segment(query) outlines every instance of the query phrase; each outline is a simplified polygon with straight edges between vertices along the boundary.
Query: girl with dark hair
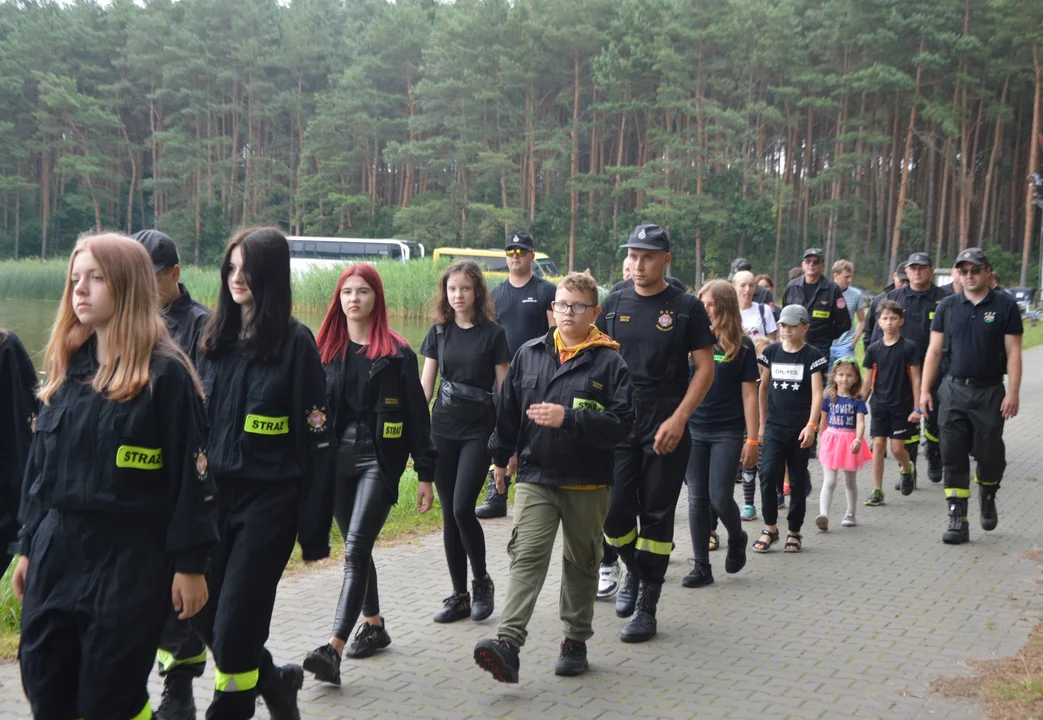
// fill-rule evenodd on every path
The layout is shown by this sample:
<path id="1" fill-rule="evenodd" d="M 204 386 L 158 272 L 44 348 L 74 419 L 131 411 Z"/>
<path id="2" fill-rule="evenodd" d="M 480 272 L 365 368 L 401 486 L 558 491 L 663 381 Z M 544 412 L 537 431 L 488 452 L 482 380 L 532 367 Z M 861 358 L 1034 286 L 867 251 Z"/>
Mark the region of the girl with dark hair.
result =
<path id="1" fill-rule="evenodd" d="M 328 557 L 333 501 L 333 435 L 328 420 L 324 373 L 312 333 L 292 316 L 288 241 L 282 232 L 272 227 L 242 230 L 228 242 L 221 265 L 221 285 L 217 309 L 204 330 L 199 367 L 206 391 L 211 429 L 210 462 L 218 488 L 220 539 L 210 571 L 211 601 L 193 625 L 214 652 L 216 689 L 207 717 L 234 720 L 253 717 L 258 691 L 276 720 L 299 719 L 296 697 L 304 679 L 300 665 L 275 666 L 265 647 L 278 583 L 298 537 L 305 563 Z"/>
<path id="2" fill-rule="evenodd" d="M 714 347 L 715 372 L 713 382 L 703 401 L 688 421 L 693 443 L 686 475 L 689 497 L 689 521 L 695 559 L 693 570 L 681 581 L 685 587 L 696 588 L 712 584 L 714 580 L 709 559 L 711 528 L 711 506 L 728 531 L 728 548 L 724 567 L 729 574 L 738 572 L 745 566 L 747 534 L 742 530 L 739 510 L 733 496 L 735 470 L 741 459 L 742 467 L 755 468 L 758 459 L 759 417 L 757 390 L 758 370 L 753 342 L 743 331 L 738 295 L 732 284 L 724 280 L 714 280 L 705 284 L 698 295 L 708 313 L 717 342 Z"/>
<path id="3" fill-rule="evenodd" d="M 18 529 L 17 515 L 22 479 L 27 460 L 32 437 L 31 426 L 36 410 L 35 390 L 37 383 L 36 371 L 26 349 L 15 334 L 0 327 L 0 466 L 3 477 L 0 486 L 0 562 L 4 571 L 9 566 L 13 556 L 8 551 L 8 547 L 16 540 Z"/>
<path id="4" fill-rule="evenodd" d="M 19 653 L 23 685 L 35 718 L 152 718 L 147 685 L 162 629 L 172 604 L 182 621 L 196 614 L 207 601 L 206 565 L 217 536 L 213 481 L 208 472 L 202 387 L 185 354 L 174 345 L 159 314 L 157 288 L 149 255 L 136 241 L 118 233 L 81 236 L 71 255 L 65 288 L 45 354 L 46 382 L 39 391 L 41 406 L 35 421 L 20 510 L 21 555 L 13 575 L 14 594 L 23 602 Z"/>
<path id="5" fill-rule="evenodd" d="M 372 556 L 373 546 L 399 494 L 398 486 L 410 454 L 419 479 L 418 510 L 421 514 L 432 508 L 435 461 L 428 406 L 419 377 L 417 358 L 405 340 L 389 328 L 383 286 L 377 270 L 366 264 L 356 264 L 343 271 L 318 334 L 318 346 L 325 369 L 330 411 L 338 443 L 334 516 L 344 541 L 344 577 L 329 642 L 308 654 L 302 666 L 319 680 L 339 685 L 342 654 L 361 660 L 392 642 L 380 613 L 376 570 Z M 351 630 L 361 611 L 365 617 L 349 647 L 345 647 Z"/>
<path id="6" fill-rule="evenodd" d="M 436 373 L 442 376 L 432 414 L 432 437 L 438 456 L 434 480 L 443 512 L 443 537 L 453 591 L 434 618 L 437 623 L 453 622 L 469 617 L 477 621 L 487 619 L 494 610 L 494 585 L 486 570 L 485 536 L 474 510 L 490 464 L 487 442 L 496 423 L 492 392 L 498 392 L 511 361 L 504 328 L 492 321 L 495 313 L 480 267 L 471 260 L 453 264 L 443 273 L 432 301 L 434 322 L 421 345 L 420 353 L 426 358 L 421 381 L 429 403 L 435 392 Z M 467 591 L 467 560 L 471 560 L 473 598 Z"/>

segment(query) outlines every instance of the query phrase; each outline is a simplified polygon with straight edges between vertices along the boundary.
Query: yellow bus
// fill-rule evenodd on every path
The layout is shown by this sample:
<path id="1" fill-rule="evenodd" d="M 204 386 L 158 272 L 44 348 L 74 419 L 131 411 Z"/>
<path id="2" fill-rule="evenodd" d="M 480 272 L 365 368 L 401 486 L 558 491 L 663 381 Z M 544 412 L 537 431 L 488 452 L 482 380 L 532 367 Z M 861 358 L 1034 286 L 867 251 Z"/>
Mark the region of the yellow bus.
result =
<path id="1" fill-rule="evenodd" d="M 490 280 L 505 280 L 509 274 L 505 250 L 476 249 L 470 248 L 440 247 L 434 249 L 431 255 L 435 263 L 444 260 L 453 263 L 464 260 L 471 260 L 475 262 L 481 267 L 486 278 Z M 562 277 L 560 272 L 551 258 L 544 253 L 536 252 L 532 269 L 534 275 L 553 283 L 557 283 Z"/>

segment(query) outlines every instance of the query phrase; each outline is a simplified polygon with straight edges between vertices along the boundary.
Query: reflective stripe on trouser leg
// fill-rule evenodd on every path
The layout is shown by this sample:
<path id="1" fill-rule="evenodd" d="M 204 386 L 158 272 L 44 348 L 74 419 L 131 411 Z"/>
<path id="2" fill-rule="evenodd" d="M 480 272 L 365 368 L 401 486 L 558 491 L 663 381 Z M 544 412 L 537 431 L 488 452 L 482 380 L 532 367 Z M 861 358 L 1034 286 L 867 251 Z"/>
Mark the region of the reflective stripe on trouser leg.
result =
<path id="1" fill-rule="evenodd" d="M 153 716 L 152 710 L 150 704 L 147 700 L 146 703 L 142 710 L 136 715 L 130 720 L 150 720 Z"/>
<path id="2" fill-rule="evenodd" d="M 202 664 L 206 662 L 207 658 L 207 653 L 205 650 L 200 654 L 192 657 L 180 659 L 175 658 L 173 654 L 160 648 L 156 653 L 156 659 L 161 674 L 165 674 L 176 667 Z"/>
<path id="3" fill-rule="evenodd" d="M 673 549 L 673 542 L 664 542 L 638 537 L 636 544 L 636 550 L 652 553 L 652 554 L 669 556 Z"/>
<path id="4" fill-rule="evenodd" d="M 950 498 L 963 499 L 971 497 L 971 490 L 969 489 L 950 487 L 946 487 L 944 490 L 946 498 Z"/>
<path id="5" fill-rule="evenodd" d="M 623 548 L 633 543 L 638 540 L 638 532 L 636 526 L 634 529 L 621 537 L 611 537 L 606 534 L 605 539 L 608 544 L 616 548 Z"/>
<path id="6" fill-rule="evenodd" d="M 226 693 L 250 691 L 255 689 L 258 683 L 259 673 L 258 669 L 240 673 L 226 673 L 215 667 L 214 672 L 215 690 Z"/>
<path id="7" fill-rule="evenodd" d="M 987 487 L 994 487 L 1000 484 L 998 482 L 984 482 L 980 480 L 976 475 L 973 480 L 977 485 Z"/>

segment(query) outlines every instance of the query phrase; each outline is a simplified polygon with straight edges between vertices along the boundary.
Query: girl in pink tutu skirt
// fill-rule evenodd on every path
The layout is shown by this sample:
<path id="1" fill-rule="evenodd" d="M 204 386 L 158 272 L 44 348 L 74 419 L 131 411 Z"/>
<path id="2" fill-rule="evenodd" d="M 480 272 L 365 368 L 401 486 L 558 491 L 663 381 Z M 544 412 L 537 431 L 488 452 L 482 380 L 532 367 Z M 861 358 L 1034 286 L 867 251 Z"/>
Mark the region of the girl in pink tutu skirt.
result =
<path id="1" fill-rule="evenodd" d="M 827 532 L 829 523 L 828 515 L 839 473 L 843 473 L 847 510 L 841 524 L 845 527 L 856 526 L 855 509 L 857 498 L 857 471 L 872 460 L 871 450 L 863 440 L 867 408 L 865 402 L 859 398 L 862 385 L 861 373 L 855 357 L 844 357 L 835 361 L 823 401 L 821 426 L 827 427 L 821 436 L 818 457 L 822 466 L 824 480 L 820 496 L 820 513 L 816 519 L 816 527 Z"/>

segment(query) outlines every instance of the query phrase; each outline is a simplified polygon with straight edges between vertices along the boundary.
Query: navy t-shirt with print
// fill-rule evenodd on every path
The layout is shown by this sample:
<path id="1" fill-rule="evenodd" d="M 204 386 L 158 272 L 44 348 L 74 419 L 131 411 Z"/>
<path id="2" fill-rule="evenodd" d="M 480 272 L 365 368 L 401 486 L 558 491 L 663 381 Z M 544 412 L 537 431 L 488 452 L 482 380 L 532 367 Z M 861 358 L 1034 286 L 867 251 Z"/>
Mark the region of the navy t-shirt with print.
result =
<path id="1" fill-rule="evenodd" d="M 835 402 L 831 403 L 828 393 L 823 398 L 822 410 L 828 413 L 828 427 L 839 430 L 855 430 L 857 426 L 857 414 L 867 414 L 868 410 L 864 401 L 857 398 L 838 396 Z"/>
<path id="2" fill-rule="evenodd" d="M 825 375 L 828 368 L 826 359 L 819 350 L 807 343 L 798 351 L 793 353 L 783 350 L 782 343 L 772 343 L 765 348 L 763 353 L 758 359 L 759 364 L 769 369 L 767 423 L 788 427 L 802 427 L 807 424 L 811 413 L 812 395 L 812 375 L 817 372 Z"/>

